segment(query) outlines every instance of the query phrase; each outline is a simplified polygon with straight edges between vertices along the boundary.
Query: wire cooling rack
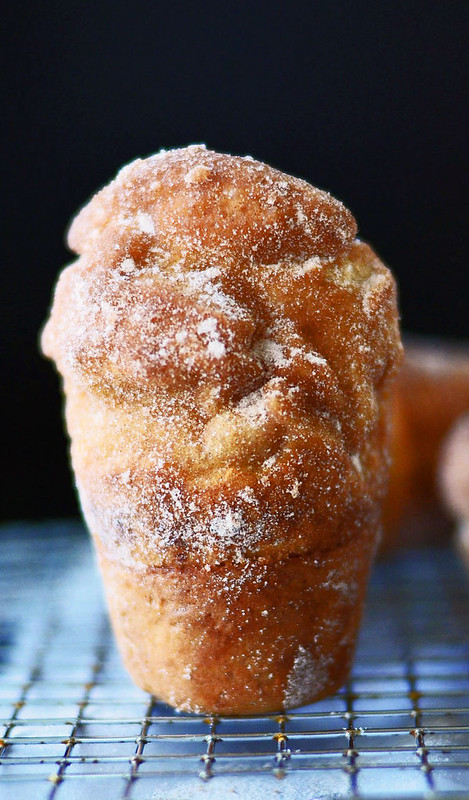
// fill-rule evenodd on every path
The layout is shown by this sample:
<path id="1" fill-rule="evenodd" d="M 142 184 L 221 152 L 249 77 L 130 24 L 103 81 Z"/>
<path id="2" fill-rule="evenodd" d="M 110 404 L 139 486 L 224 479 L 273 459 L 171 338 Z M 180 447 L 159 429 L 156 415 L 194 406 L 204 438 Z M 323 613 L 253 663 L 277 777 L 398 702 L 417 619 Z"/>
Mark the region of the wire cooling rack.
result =
<path id="1" fill-rule="evenodd" d="M 66 523 L 0 527 L 0 796 L 1 800 L 149 800 L 188 800 L 194 798 L 260 800 L 311 800 L 318 798 L 469 798 L 469 585 L 456 556 L 447 549 L 408 553 L 375 568 L 351 681 L 333 697 L 282 716 L 212 719 L 175 713 L 135 687 L 122 669 L 107 623 L 90 546 L 79 523 Z"/>

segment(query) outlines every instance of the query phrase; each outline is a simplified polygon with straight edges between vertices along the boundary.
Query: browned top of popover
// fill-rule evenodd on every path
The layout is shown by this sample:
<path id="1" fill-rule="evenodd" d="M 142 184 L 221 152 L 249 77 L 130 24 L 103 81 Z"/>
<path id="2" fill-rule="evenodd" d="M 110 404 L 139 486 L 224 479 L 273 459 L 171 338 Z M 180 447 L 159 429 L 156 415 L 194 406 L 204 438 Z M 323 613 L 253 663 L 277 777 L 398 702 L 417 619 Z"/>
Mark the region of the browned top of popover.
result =
<path id="1" fill-rule="evenodd" d="M 317 545 L 325 550 L 375 522 L 377 497 L 382 494 L 386 474 L 387 418 L 383 408 L 401 351 L 397 320 L 396 294 L 393 276 L 367 245 L 356 239 L 356 224 L 348 209 L 328 194 L 257 161 L 212 152 L 199 145 L 158 154 L 130 164 L 81 211 L 70 228 L 69 245 L 81 256 L 62 273 L 42 341 L 45 353 L 56 361 L 69 394 L 68 423 L 72 439 L 72 456 L 80 487 L 86 490 L 89 517 L 102 536 L 129 543 L 130 550 L 148 564 L 204 551 L 204 559 L 223 559 L 229 551 L 240 556 L 301 553 Z"/>

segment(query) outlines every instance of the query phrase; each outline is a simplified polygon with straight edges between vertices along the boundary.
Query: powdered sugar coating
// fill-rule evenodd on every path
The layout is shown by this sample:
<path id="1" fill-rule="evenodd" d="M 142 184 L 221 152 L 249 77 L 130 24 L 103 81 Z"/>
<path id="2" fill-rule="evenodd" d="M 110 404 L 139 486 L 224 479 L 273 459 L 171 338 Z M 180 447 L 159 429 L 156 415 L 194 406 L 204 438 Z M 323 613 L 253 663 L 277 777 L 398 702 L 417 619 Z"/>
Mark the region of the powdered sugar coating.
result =
<path id="1" fill-rule="evenodd" d="M 330 679 L 329 675 L 331 662 L 333 661 L 333 654 L 320 651 L 320 657 L 315 658 L 312 654 L 310 649 L 306 649 L 303 645 L 299 645 L 293 664 L 293 668 L 289 674 L 285 694 L 285 708 L 295 708 L 307 703 L 312 693 L 316 696 L 324 694 Z"/>
<path id="2" fill-rule="evenodd" d="M 138 159 L 122 169 L 114 182 L 97 194 L 75 219 L 69 234 L 69 243 L 72 249 L 81 254 L 97 248 L 105 238 L 111 236 L 115 245 L 128 239 L 129 231 L 140 232 L 142 214 L 149 214 L 155 239 L 150 243 L 162 259 L 187 265 L 197 263 L 198 267 L 232 259 L 258 260 L 267 263 L 291 256 L 303 258 L 332 255 L 343 250 L 350 242 L 355 232 L 355 223 L 349 211 L 334 198 L 302 181 L 282 173 L 249 157 L 241 158 L 210 152 L 201 144 L 178 150 L 163 151 L 145 160 Z M 208 188 L 217 201 L 216 205 L 204 203 Z M 203 213 L 194 210 L 196 203 Z"/>
<path id="3" fill-rule="evenodd" d="M 138 685 L 183 710 L 216 714 L 270 712 L 310 701 L 338 688 L 347 675 L 369 568 L 379 529 L 379 504 L 386 481 L 390 387 L 400 355 L 394 279 L 368 246 L 355 239 L 356 225 L 349 211 L 324 192 L 248 158 L 234 158 L 194 146 L 131 163 L 79 213 L 70 230 L 69 244 L 80 256 L 59 278 L 51 316 L 43 335 L 43 347 L 63 374 L 72 459 L 84 514 L 96 543 L 113 624 L 125 663 Z"/>
<path id="4" fill-rule="evenodd" d="M 43 334 L 43 346 L 64 375 L 67 394 L 67 421 L 72 440 L 72 457 L 84 512 L 90 528 L 117 557 L 130 564 L 166 564 L 176 558 L 212 564 L 231 558 L 237 563 L 254 558 L 275 559 L 317 547 L 327 550 L 371 525 L 378 528 L 378 503 L 386 479 L 387 395 L 400 353 L 393 277 L 366 245 L 353 238 L 357 229 L 350 212 L 328 194 L 252 159 L 220 155 L 195 146 L 132 162 L 79 213 L 70 230 L 69 243 L 81 256 L 61 275 L 50 320 Z"/>

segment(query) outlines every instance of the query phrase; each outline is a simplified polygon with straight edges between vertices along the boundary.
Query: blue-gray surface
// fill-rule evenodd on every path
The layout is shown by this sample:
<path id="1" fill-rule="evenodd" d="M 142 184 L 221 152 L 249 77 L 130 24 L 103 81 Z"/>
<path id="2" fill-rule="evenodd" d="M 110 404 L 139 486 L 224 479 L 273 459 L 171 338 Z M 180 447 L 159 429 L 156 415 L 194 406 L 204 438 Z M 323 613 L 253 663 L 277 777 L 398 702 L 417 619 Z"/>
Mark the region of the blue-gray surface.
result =
<path id="1" fill-rule="evenodd" d="M 107 624 L 100 586 L 88 540 L 79 522 L 5 525 L 0 531 L 0 800 L 86 800 L 97 797 L 101 800 L 175 800 L 227 798 L 297 800 L 340 798 L 469 797 L 469 586 L 463 569 L 450 549 L 407 553 L 375 568 L 351 681 L 335 696 L 282 717 L 212 720 L 175 713 L 136 688 L 123 670 Z"/>

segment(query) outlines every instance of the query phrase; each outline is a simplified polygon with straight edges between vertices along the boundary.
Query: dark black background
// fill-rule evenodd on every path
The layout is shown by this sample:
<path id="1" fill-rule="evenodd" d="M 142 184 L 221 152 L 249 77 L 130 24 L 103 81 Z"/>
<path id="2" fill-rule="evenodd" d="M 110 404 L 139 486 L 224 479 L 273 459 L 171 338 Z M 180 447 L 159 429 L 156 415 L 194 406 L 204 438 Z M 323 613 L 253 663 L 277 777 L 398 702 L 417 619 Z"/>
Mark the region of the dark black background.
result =
<path id="1" fill-rule="evenodd" d="M 37 334 L 47 312 L 55 276 L 68 258 L 63 234 L 74 211 L 126 161 L 168 147 L 199 141 L 222 151 L 252 155 L 331 191 L 350 207 L 359 221 L 360 232 L 393 268 L 399 280 L 404 327 L 415 332 L 460 337 L 468 335 L 467 78 L 468 2 L 319 2 L 278 4 L 271 2 L 104 2 L 40 2 L 10 4 L 2 22 L 6 38 L 6 113 L 1 126 L 5 172 L 2 247 L 2 422 L 4 466 L 2 518 L 65 515 L 76 510 L 61 421 L 58 382 L 51 366 L 37 355 Z"/>

